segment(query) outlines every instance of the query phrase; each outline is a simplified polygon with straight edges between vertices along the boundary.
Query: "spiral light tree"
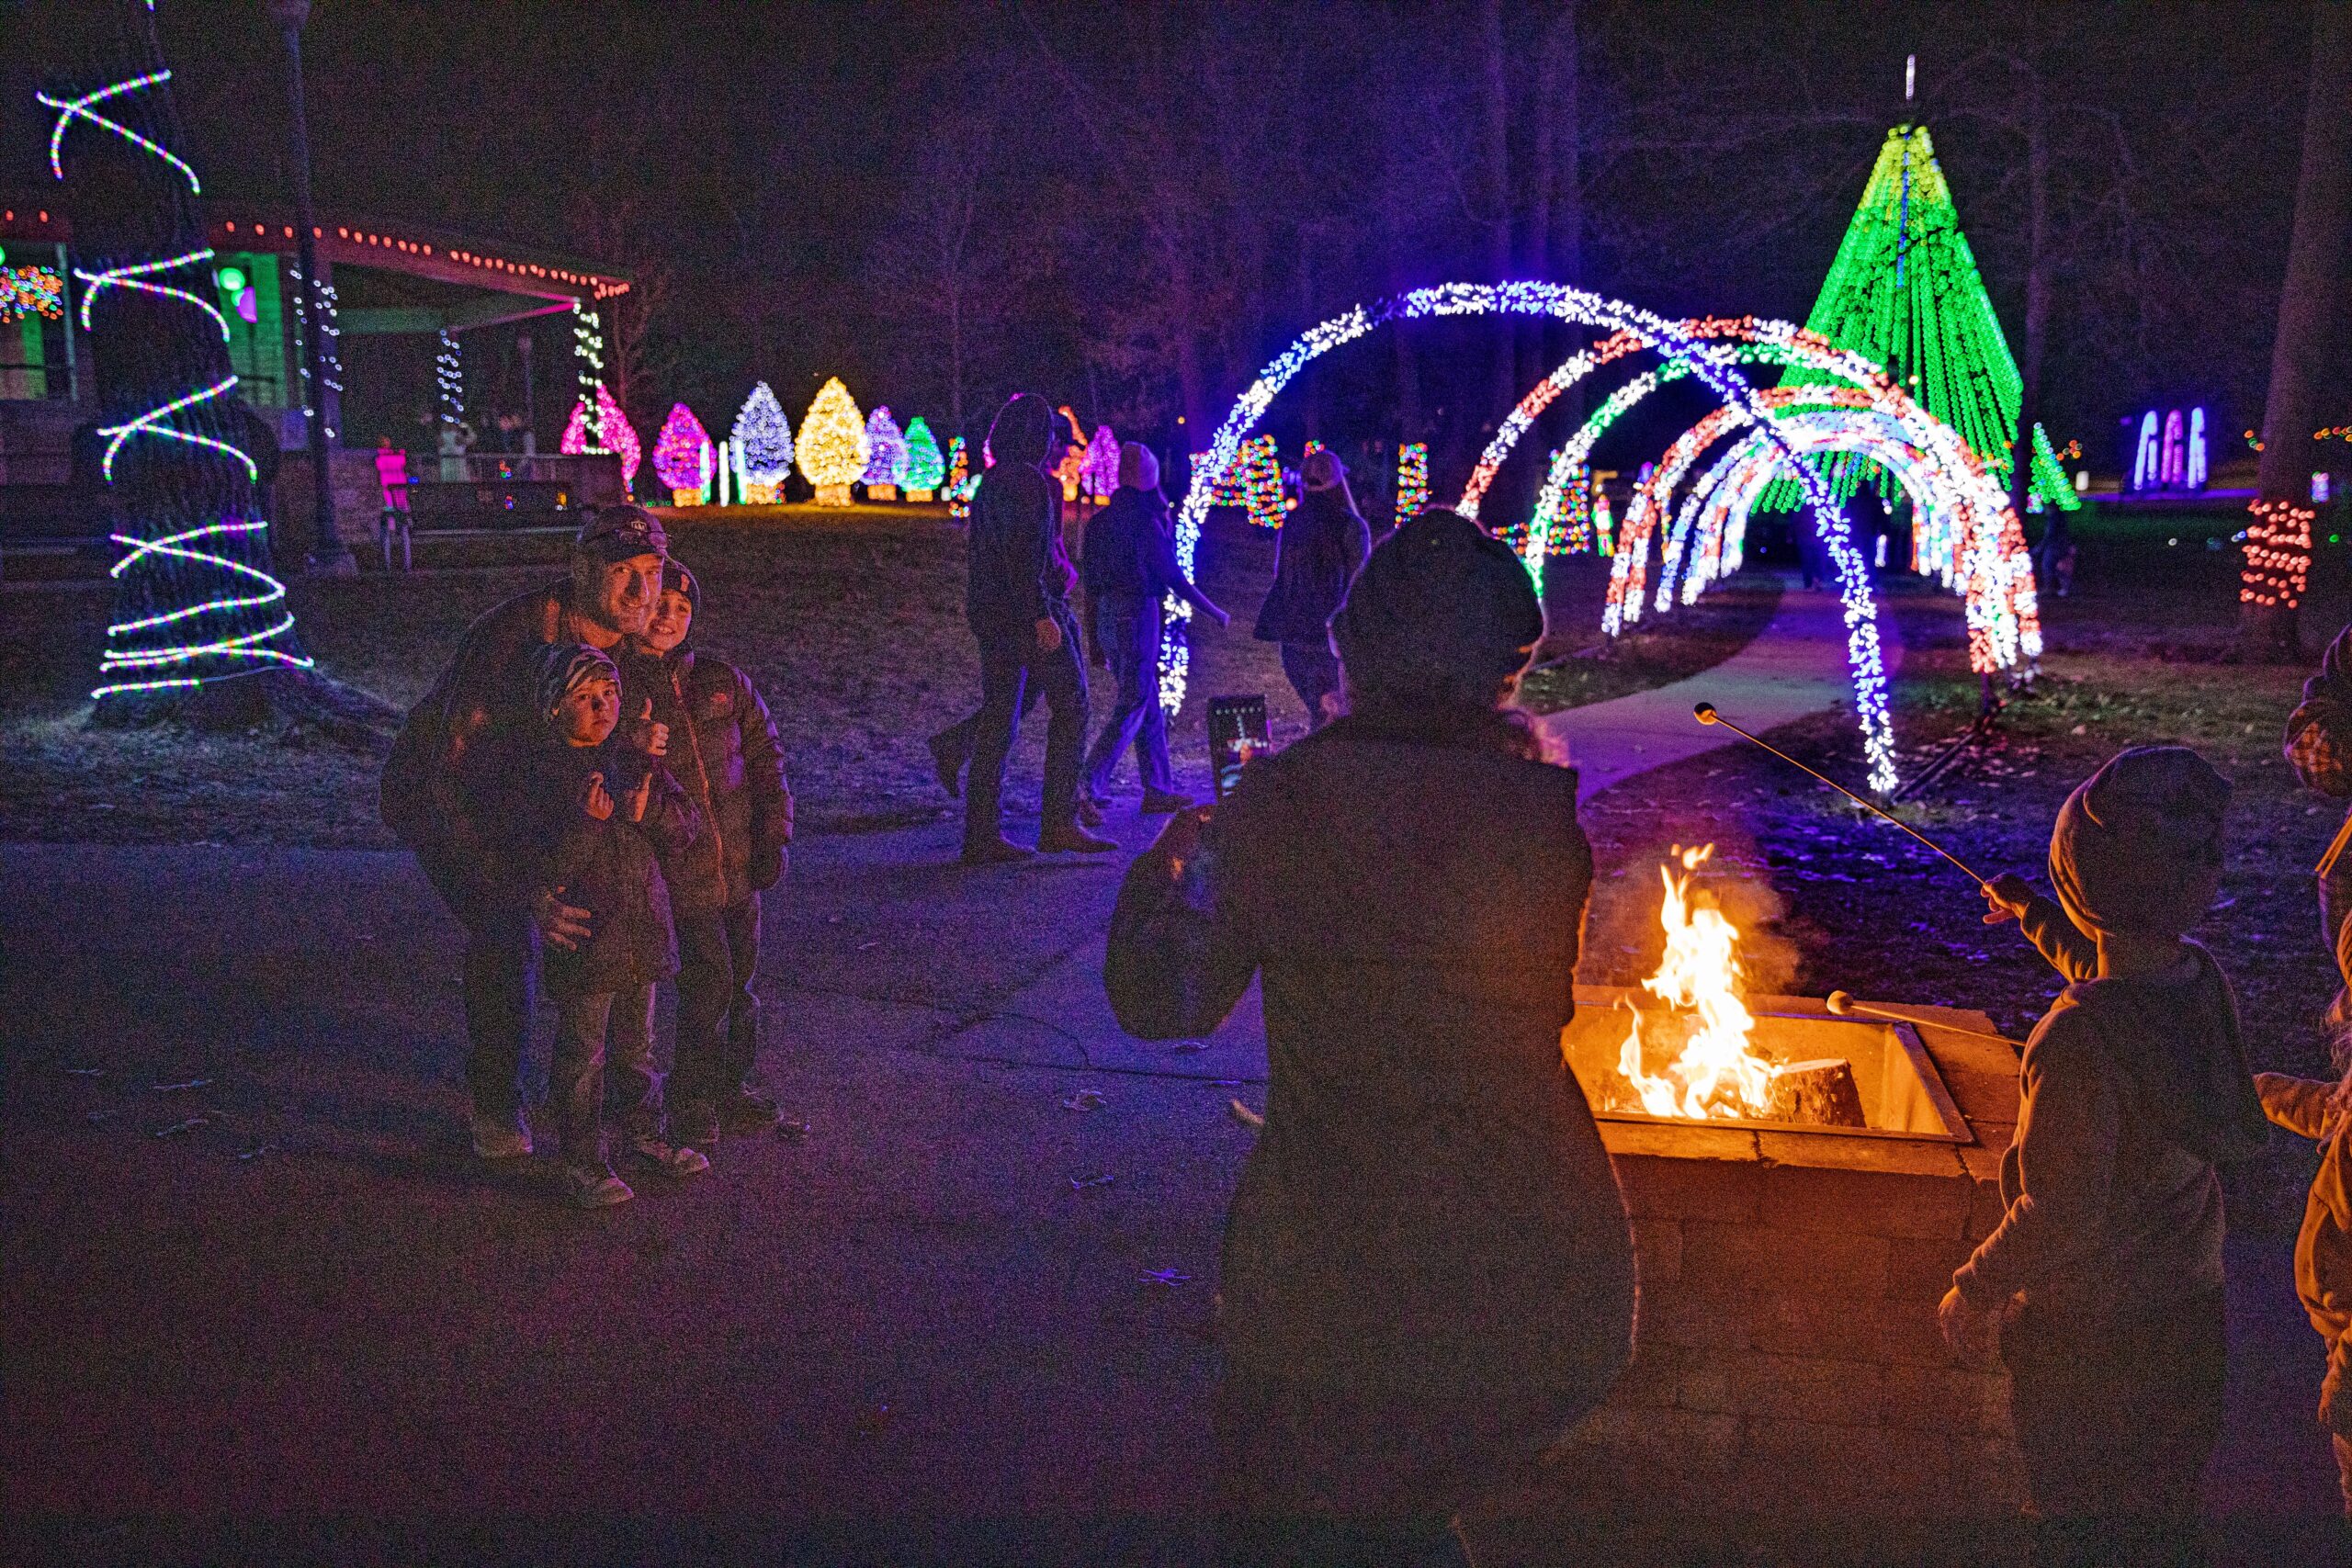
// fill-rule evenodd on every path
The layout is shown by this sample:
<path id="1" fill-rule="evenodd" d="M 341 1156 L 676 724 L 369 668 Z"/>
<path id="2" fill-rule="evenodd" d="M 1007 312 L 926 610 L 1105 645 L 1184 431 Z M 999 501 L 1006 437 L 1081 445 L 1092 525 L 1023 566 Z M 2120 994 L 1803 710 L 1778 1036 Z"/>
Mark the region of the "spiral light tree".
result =
<path id="1" fill-rule="evenodd" d="M 116 604 L 94 696 L 101 723 L 143 723 L 170 715 L 205 686 L 266 671 L 307 668 L 283 585 L 272 571 L 266 502 L 252 447 L 260 426 L 243 409 L 229 358 L 229 324 L 208 296 L 211 256 L 195 203 L 203 191 L 197 171 L 173 150 L 182 138 L 150 6 L 135 0 L 111 0 L 73 11 L 73 38 L 51 39 L 72 62 L 38 96 L 55 116 L 48 150 L 52 173 L 68 190 L 86 268 L 76 268 L 82 323 L 90 333 L 99 398 L 98 465 L 111 539 L 124 551 L 112 569 Z"/>

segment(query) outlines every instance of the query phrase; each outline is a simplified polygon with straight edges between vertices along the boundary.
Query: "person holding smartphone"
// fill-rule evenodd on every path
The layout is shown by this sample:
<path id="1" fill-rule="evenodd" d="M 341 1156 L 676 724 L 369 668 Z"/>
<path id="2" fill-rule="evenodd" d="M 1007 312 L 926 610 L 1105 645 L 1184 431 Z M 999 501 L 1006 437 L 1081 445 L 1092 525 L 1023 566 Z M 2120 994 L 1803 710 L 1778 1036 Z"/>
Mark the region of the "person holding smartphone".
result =
<path id="1" fill-rule="evenodd" d="M 1527 575 L 1511 550 L 1455 513 L 1423 513 L 1374 547 L 1331 623 L 1348 712 L 1282 753 L 1255 759 L 1216 807 L 1182 813 L 1129 871 L 1113 917 L 1104 982 L 1121 1026 L 1148 1040 L 1207 1034 L 1261 977 L 1269 1065 L 1265 1121 L 1227 1218 L 1221 1282 L 1227 1365 L 1216 1413 L 1227 1562 L 1438 1562 L 1458 1509 L 1501 1486 L 1600 1402 L 1630 1359 L 1634 1298 L 1632 1247 L 1623 1204 L 1589 1106 L 1561 1052 L 1592 867 L 1570 770 L 1545 761 L 1524 716 L 1506 709 L 1544 624 Z"/>

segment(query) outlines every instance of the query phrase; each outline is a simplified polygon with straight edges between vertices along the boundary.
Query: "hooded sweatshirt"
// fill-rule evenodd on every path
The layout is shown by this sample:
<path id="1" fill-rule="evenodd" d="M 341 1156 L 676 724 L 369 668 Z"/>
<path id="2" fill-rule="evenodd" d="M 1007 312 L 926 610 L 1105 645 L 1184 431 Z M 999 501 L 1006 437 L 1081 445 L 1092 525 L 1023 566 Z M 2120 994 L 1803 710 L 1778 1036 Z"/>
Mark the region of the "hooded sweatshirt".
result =
<path id="1" fill-rule="evenodd" d="M 2038 898 L 2022 923 L 2045 955 L 2072 981 L 2031 1033 L 2022 1061 L 2019 1125 L 2001 1165 L 2005 1217 L 1953 1279 L 1972 1305 L 1989 1311 L 2018 1292 L 2064 1310 L 2099 1311 L 2135 1302 L 2179 1300 L 2221 1290 L 2223 1218 L 2217 1165 L 2258 1155 L 2267 1136 L 2241 1037 L 2233 988 L 2208 951 L 2183 939 L 2188 965 L 2180 976 L 2098 976 L 2098 934 L 2177 938 L 2203 913 L 2218 874 L 2227 783 L 2186 748 L 2154 747 L 2121 752 L 2069 797 L 2052 834 L 2049 871 L 2064 904 Z"/>
<path id="2" fill-rule="evenodd" d="M 624 691 L 653 703 L 653 718 L 671 728 L 665 762 L 700 814 L 704 829 L 686 846 L 662 858 L 676 912 L 701 913 L 734 906 L 780 881 L 793 829 L 793 806 L 775 722 L 759 694 L 740 668 L 693 647 L 700 620 L 698 583 L 690 570 L 673 560 L 664 566 L 663 587 L 683 592 L 696 609 L 686 637 L 665 657 L 627 643 L 622 659 Z"/>
<path id="3" fill-rule="evenodd" d="M 996 462 L 986 470 L 972 506 L 967 555 L 967 620 L 982 643 L 1008 642 L 1025 647 L 1034 644 L 1035 622 L 1066 611 L 1070 577 L 1060 537 L 1060 486 L 1042 470 L 1051 440 L 1053 414 L 1042 399 L 1026 393 L 1015 395 L 999 413 L 987 440 Z"/>

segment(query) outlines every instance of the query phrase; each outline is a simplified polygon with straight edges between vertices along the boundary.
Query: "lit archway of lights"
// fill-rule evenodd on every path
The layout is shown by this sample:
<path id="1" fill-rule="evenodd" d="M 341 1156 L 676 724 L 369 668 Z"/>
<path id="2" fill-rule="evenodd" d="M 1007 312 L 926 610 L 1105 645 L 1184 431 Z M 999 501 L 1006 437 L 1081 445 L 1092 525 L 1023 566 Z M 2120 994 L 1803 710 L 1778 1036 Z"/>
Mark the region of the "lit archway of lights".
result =
<path id="1" fill-rule="evenodd" d="M 1758 391 L 1754 400 L 1776 427 L 1800 421 L 1812 450 L 1883 451 L 1921 513 L 1918 562 L 1963 595 L 1973 669 L 1986 673 L 2040 655 L 2041 649 L 2032 577 L 2021 531 L 1997 486 L 1979 465 L 1955 459 L 1956 434 L 1921 409 L 1889 407 L 1880 389 L 1810 386 Z M 1634 493 L 1622 525 L 1602 626 L 1616 636 L 1642 615 L 1648 541 L 1674 492 L 1702 456 L 1723 436 L 1757 423 L 1758 411 L 1726 406 L 1713 412 L 1672 443 Z M 1792 455 L 1798 442 L 1754 428 L 1695 488 L 1662 544 L 1658 610 L 1671 607 L 1677 575 L 1692 554 L 1691 536 L 1715 485 L 1743 450 L 1770 450 L 1775 461 Z M 1708 527 L 1736 524 L 1741 535 L 1759 491 L 1701 528 L 1700 557 L 1709 553 Z M 1697 590 L 1686 585 L 1682 602 L 1690 604 Z M 1790 468 L 1810 472 L 1813 466 L 1790 461 Z"/>
<path id="2" fill-rule="evenodd" d="M 1758 402 L 1774 410 L 1816 405 L 1878 412 L 1900 429 L 1909 448 L 1926 456 L 1927 466 L 1908 468 L 1905 481 L 1928 527 L 1944 526 L 1950 535 L 1923 540 L 1918 553 L 1946 583 L 1967 595 L 1973 668 L 1986 673 L 2041 655 L 2030 566 L 2022 532 L 2002 487 L 1951 427 L 1927 411 L 1872 363 L 1805 329 L 1753 318 L 1705 318 L 1679 323 L 1703 355 L 1726 367 L 1748 362 L 1796 366 L 1835 376 L 1851 384 L 1758 393 Z M 1622 332 L 1572 356 L 1529 392 L 1497 431 L 1465 488 L 1461 509 L 1473 516 L 1503 460 L 1544 409 L 1586 375 L 1649 346 Z M 1690 366 L 1671 360 L 1634 377 L 1612 391 L 1555 457 L 1535 510 L 1535 518 L 1549 516 L 1600 438 L 1615 420 L 1661 386 L 1690 373 Z M 1531 522 L 1527 527 L 1497 529 L 1519 547 L 1532 572 L 1540 572 L 1549 537 Z M 1620 573 L 1645 566 L 1639 558 L 1613 569 Z M 1719 434 L 1727 427 L 1719 421 L 1702 425 Z"/>
<path id="3" fill-rule="evenodd" d="M 1177 518 L 1176 544 L 1180 565 L 1190 574 L 1215 478 L 1231 470 L 1240 444 L 1284 387 L 1311 361 L 1389 322 L 1444 316 L 1541 316 L 1625 335 L 1698 377 L 1724 406 L 1745 412 L 1767 439 L 1787 450 L 1753 386 L 1682 325 L 1623 302 L 1553 283 L 1521 281 L 1497 285 L 1448 284 L 1403 293 L 1326 321 L 1298 338 L 1242 392 L 1215 435 L 1204 462 L 1197 465 Z M 1828 488 L 1809 464 L 1791 463 L 1840 582 L 1857 711 L 1872 787 L 1888 791 L 1896 782 L 1877 613 L 1865 562 Z M 1161 703 L 1171 711 L 1182 703 L 1188 666 L 1187 651 L 1179 640 L 1163 665 Z M 1787 342 L 1801 331 L 1790 323 L 1758 323 L 1751 328 L 1758 338 Z M 1189 607 L 1171 600 L 1169 613 L 1179 620 L 1189 618 Z"/>

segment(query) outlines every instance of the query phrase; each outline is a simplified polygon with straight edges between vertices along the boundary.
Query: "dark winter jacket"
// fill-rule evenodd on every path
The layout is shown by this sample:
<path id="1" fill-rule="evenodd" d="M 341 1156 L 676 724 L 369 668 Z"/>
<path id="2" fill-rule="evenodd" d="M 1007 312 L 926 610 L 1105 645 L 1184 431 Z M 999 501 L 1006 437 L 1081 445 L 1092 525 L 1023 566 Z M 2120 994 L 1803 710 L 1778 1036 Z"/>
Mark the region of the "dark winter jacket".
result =
<path id="1" fill-rule="evenodd" d="M 1270 1075 L 1264 1124 L 1227 1221 L 1222 1285 L 1228 1353 L 1261 1371 L 1453 1395 L 1502 1383 L 1559 1392 L 1565 1414 L 1597 1400 L 1630 1358 L 1634 1271 L 1626 1215 L 1590 1110 L 1560 1050 L 1592 868 L 1577 818 L 1575 773 L 1533 760 L 1527 734 L 1497 715 L 1475 712 L 1408 727 L 1354 715 L 1249 768 L 1187 853 L 1188 814 L 1129 870 L 1113 920 L 1105 983 L 1122 1027 L 1148 1039 L 1200 1035 L 1220 1023 L 1256 974 L 1261 976 Z"/>
<path id="2" fill-rule="evenodd" d="M 1367 523 L 1347 506 L 1339 491 L 1309 491 L 1280 528 L 1274 580 L 1255 623 L 1255 637 L 1266 641 L 1326 645 L 1328 622 L 1346 598 L 1348 588 L 1372 549 Z"/>
<path id="3" fill-rule="evenodd" d="M 1176 542 L 1167 503 L 1151 489 L 1123 487 L 1087 524 L 1087 558 L 1079 572 L 1087 585 L 1087 629 L 1098 648 L 1103 640 L 1103 613 L 1133 617 L 1148 628 L 1159 625 L 1159 607 L 1172 595 L 1202 605 L 1200 593 L 1176 562 Z"/>
<path id="4" fill-rule="evenodd" d="M 616 990 L 668 977 L 677 972 L 673 913 L 660 859 L 680 854 L 698 833 L 700 815 L 669 770 L 615 738 L 595 748 L 573 748 L 548 737 L 514 733 L 469 750 L 459 769 L 458 789 L 471 819 L 485 836 L 486 864 L 509 898 L 519 903 L 560 887 L 562 902 L 589 911 L 591 936 L 577 951 L 546 946 L 541 971 L 549 993 L 560 996 Z M 591 774 L 602 773 L 614 813 L 603 821 L 589 816 L 582 802 Z M 641 822 L 628 822 L 628 793 L 650 773 L 653 787 Z"/>
<path id="5" fill-rule="evenodd" d="M 569 608 L 569 583 L 560 581 L 515 596 L 485 613 L 467 630 L 451 661 L 430 691 L 412 708 L 386 764 L 380 784 L 379 810 L 385 824 L 424 863 L 429 877 L 463 914 L 468 907 L 501 897 L 500 885 L 490 874 L 490 840 L 457 785 L 458 776 L 470 750 L 510 736 L 533 745 L 545 735 L 526 659 L 541 645 L 590 641 L 582 633 L 582 618 Z M 624 676 L 623 714 L 630 714 L 635 696 Z"/>
<path id="6" fill-rule="evenodd" d="M 736 905 L 780 881 L 793 829 L 793 807 L 775 724 L 763 700 L 742 671 L 723 660 L 693 649 L 689 641 L 664 657 L 628 651 L 621 660 L 626 688 L 637 698 L 651 697 L 654 719 L 670 727 L 666 764 L 700 812 L 703 829 L 691 844 L 663 859 L 673 906 L 680 913 L 706 912 Z"/>
<path id="7" fill-rule="evenodd" d="M 1060 528 L 1061 493 L 1058 481 L 1042 472 L 1051 433 L 1052 413 L 1041 399 L 1021 393 L 1000 413 L 988 439 L 996 462 L 985 473 L 972 505 L 968 539 L 967 620 L 982 643 L 1013 642 L 1026 647 L 1034 641 L 1035 623 L 1065 611 L 1070 583 Z"/>
<path id="8" fill-rule="evenodd" d="M 2020 920 L 2026 934 L 2070 982 L 2030 1037 L 2021 1064 L 2019 1123 L 2000 1171 L 2006 1215 L 1953 1280 L 1972 1303 L 1989 1311 L 2018 1291 L 2064 1310 L 2101 1312 L 2120 1303 L 2173 1301 L 2221 1289 L 2224 1220 L 2216 1163 L 2249 1158 L 2264 1146 L 2262 1113 L 2243 1048 L 2233 993 L 2225 976 L 2203 947 L 2184 942 L 2196 965 L 2186 979 L 2098 977 L 2098 948 L 2052 899 L 2036 898 Z"/>

